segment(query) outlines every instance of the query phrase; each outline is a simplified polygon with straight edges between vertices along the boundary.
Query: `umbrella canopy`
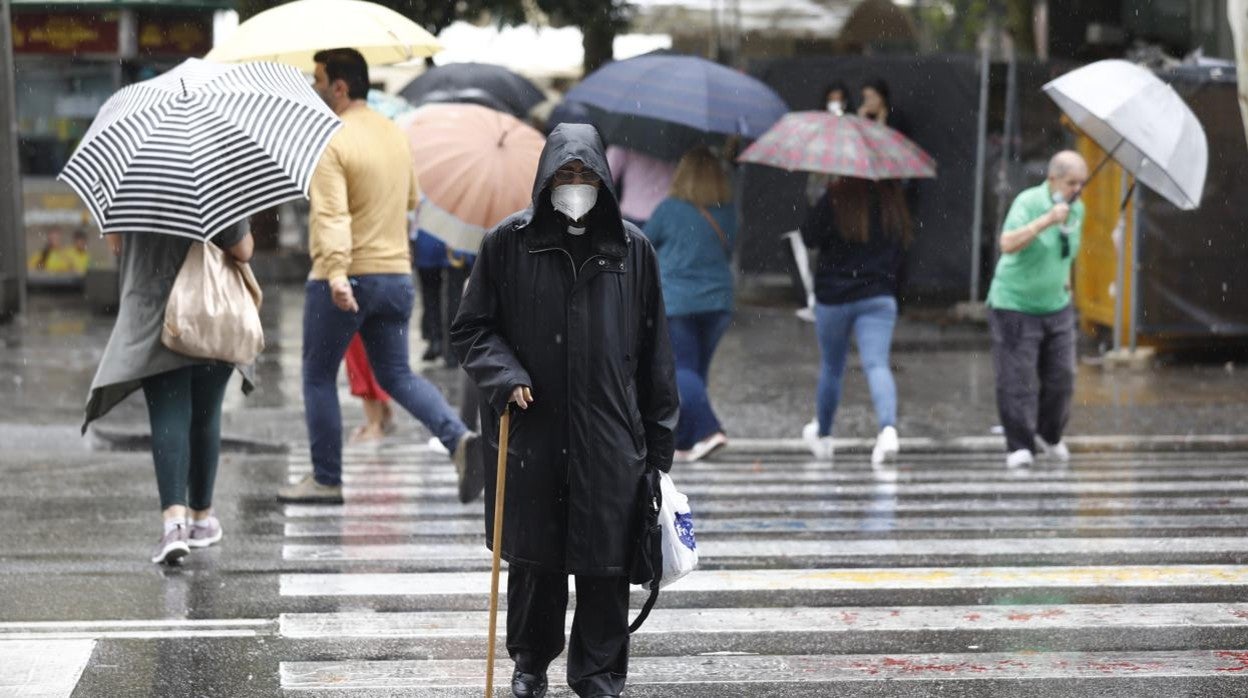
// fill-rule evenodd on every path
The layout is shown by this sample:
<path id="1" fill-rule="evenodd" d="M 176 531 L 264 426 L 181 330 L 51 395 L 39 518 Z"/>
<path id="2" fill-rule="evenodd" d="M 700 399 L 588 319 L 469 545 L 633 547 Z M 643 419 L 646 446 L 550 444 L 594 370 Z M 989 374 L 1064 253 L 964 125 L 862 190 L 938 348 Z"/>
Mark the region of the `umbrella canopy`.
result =
<path id="1" fill-rule="evenodd" d="M 447 97 L 431 100 L 424 99 L 431 93 L 452 96 L 466 89 L 471 96 L 479 90 L 503 105 L 506 111 L 519 118 L 524 118 L 533 107 L 545 100 L 545 95 L 534 83 L 502 66 L 469 62 L 448 64 L 431 68 L 399 91 L 401 95 L 415 104 L 421 104 L 430 101 L 457 101 Z M 477 99 L 465 99 L 461 101 L 481 104 Z"/>
<path id="2" fill-rule="evenodd" d="M 442 49 L 438 40 L 421 26 L 387 7 L 362 0 L 295 0 L 261 12 L 242 23 L 231 37 L 208 53 L 206 59 L 219 62 L 270 61 L 292 65 L 307 73 L 314 70 L 313 55 L 319 50 L 348 47 L 359 50 L 370 65 L 392 64 L 432 55 Z"/>
<path id="3" fill-rule="evenodd" d="M 733 135 L 754 139 L 762 134 L 788 111 L 787 105 L 774 91 L 756 78 L 695 56 L 648 54 L 638 57 L 609 63 L 593 73 L 567 93 L 566 100 L 583 103 L 600 112 L 595 121 L 607 142 L 670 158 L 677 157 L 691 146 Z"/>
<path id="4" fill-rule="evenodd" d="M 805 111 L 788 114 L 741 154 L 738 161 L 761 164 L 792 171 L 804 171 L 874 180 L 936 177 L 936 163 L 924 150 L 897 131 L 874 121 L 850 115 L 839 115 L 824 111 Z"/>
<path id="5" fill-rule="evenodd" d="M 225 65 L 190 59 L 161 76 L 123 88 L 105 103 L 58 178 L 68 183 L 88 206 L 103 233 L 154 232 L 205 240 L 251 214 L 299 196 L 306 197 L 310 179 L 323 150 L 341 124 L 296 68 L 269 63 Z"/>
<path id="6" fill-rule="evenodd" d="M 1199 206 L 1207 170 L 1207 140 L 1199 121 L 1177 93 L 1148 70 L 1122 60 L 1103 60 L 1070 72 L 1046 84 L 1043 90 L 1081 130 L 1094 140 L 1139 181 L 1160 194 L 1179 208 L 1189 210 Z"/>
<path id="7" fill-rule="evenodd" d="M 461 104 L 436 104 L 422 107 L 411 116 L 407 131 L 420 185 L 425 197 L 419 212 L 419 226 L 454 249 L 475 254 L 486 232 L 508 216 L 530 205 L 533 185 L 545 140 L 539 132 L 510 115 L 477 105 Z"/>
<path id="8" fill-rule="evenodd" d="M 489 93 L 479 88 L 463 88 L 452 90 L 436 90 L 423 94 L 416 103 L 417 107 L 429 104 L 454 103 L 475 104 L 509 114 L 513 114 L 512 110 L 500 100 Z"/>

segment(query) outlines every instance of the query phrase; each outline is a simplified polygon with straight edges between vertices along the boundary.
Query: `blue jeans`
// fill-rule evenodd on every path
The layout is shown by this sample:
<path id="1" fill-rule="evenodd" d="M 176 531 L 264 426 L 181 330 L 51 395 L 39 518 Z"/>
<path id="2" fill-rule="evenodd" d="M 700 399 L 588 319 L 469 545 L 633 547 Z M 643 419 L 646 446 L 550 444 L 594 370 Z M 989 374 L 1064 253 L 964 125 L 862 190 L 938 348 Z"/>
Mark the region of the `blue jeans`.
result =
<path id="1" fill-rule="evenodd" d="M 668 317 L 669 334 L 676 365 L 676 376 L 680 400 L 680 414 L 675 437 L 675 447 L 679 450 L 688 450 L 699 441 L 721 431 L 721 426 L 711 406 L 706 386 L 709 367 L 716 347 L 731 323 L 731 311 L 713 311 Z"/>
<path id="2" fill-rule="evenodd" d="M 889 364 L 891 340 L 898 313 L 895 297 L 877 296 L 846 303 L 830 305 L 816 304 L 815 312 L 817 335 L 821 352 L 821 369 L 817 392 L 817 416 L 820 436 L 830 435 L 841 392 L 842 379 L 849 349 L 850 333 L 854 334 L 875 409 L 880 429 L 896 424 L 896 388 Z"/>
<path id="3" fill-rule="evenodd" d="M 328 281 L 308 281 L 305 292 L 303 347 L 303 387 L 305 412 L 315 479 L 323 485 L 340 485 L 342 470 L 342 423 L 337 387 L 337 375 L 348 345 L 356 331 L 360 334 L 373 370 L 380 385 L 400 405 L 434 434 L 452 454 L 466 429 L 437 388 L 428 381 L 412 372 L 409 362 L 408 333 L 415 292 L 411 276 L 403 274 L 358 275 L 350 279 L 359 308 L 357 313 L 342 311 L 333 305 Z"/>

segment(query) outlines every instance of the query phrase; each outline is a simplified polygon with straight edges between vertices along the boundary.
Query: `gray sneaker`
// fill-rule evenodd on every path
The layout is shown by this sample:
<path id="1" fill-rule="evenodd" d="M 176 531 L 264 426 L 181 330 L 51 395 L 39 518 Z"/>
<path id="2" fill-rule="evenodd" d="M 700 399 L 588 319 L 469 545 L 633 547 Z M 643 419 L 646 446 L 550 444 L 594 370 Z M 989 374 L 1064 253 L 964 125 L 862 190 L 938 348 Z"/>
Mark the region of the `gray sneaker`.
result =
<path id="1" fill-rule="evenodd" d="M 452 457 L 458 475 L 458 497 L 461 503 L 470 503 L 479 497 L 484 490 L 485 482 L 485 468 L 479 435 L 473 432 L 467 432 L 461 438 Z"/>
<path id="2" fill-rule="evenodd" d="M 206 548 L 220 541 L 223 536 L 223 530 L 217 517 L 211 515 L 202 522 L 192 522 L 189 528 L 188 544 L 190 548 Z"/>
<path id="3" fill-rule="evenodd" d="M 280 489 L 277 496 L 278 501 L 284 503 L 331 504 L 340 504 L 344 502 L 341 485 L 332 486 L 320 484 L 315 480 L 313 475 L 310 474 L 297 483 Z"/>
<path id="4" fill-rule="evenodd" d="M 156 564 L 174 565 L 179 563 L 182 558 L 189 554 L 188 536 L 187 525 L 180 525 L 163 534 L 154 550 L 151 561 Z"/>

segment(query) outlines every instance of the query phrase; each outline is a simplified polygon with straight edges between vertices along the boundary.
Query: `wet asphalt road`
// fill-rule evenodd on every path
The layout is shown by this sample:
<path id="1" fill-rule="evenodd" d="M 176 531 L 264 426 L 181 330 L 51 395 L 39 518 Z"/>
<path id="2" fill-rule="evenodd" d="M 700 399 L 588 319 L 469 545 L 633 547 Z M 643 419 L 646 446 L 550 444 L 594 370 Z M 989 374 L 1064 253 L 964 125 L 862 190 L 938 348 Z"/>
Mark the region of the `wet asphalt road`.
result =
<path id="1" fill-rule="evenodd" d="M 903 457 L 895 468 L 874 469 L 860 456 L 847 456 L 830 465 L 792 456 L 717 459 L 675 471 L 676 483 L 692 498 L 703 559 L 700 571 L 668 589 L 634 645 L 629 695 L 640 696 L 1093 696 L 1248 696 L 1248 563 L 1248 453 L 1081 455 L 1068 469 L 1045 463 L 1024 474 L 1005 473 L 997 457 L 947 454 Z M 349 454 L 346 506 L 279 506 L 270 496 L 280 483 L 307 470 L 306 452 L 279 456 L 230 455 L 222 465 L 217 504 L 227 535 L 221 546 L 193 553 L 182 567 L 164 570 L 145 561 L 157 529 L 148 455 L 117 453 L 7 459 L 0 531 L 0 696 L 10 689 L 15 665 L 46 668 L 22 673 L 33 686 L 77 676 L 58 696 L 481 695 L 490 561 L 482 544 L 481 506 L 455 503 L 451 464 L 422 445 L 395 441 Z M 551 696 L 570 696 L 554 667 Z M 510 673 L 500 657 L 498 676 Z"/>
<path id="2" fill-rule="evenodd" d="M 699 572 L 664 592 L 658 609 L 635 640 L 629 696 L 1248 696 L 1248 452 L 1233 450 L 1248 432 L 1248 376 L 1234 364 L 1167 363 L 1152 372 L 1115 374 L 1081 366 L 1071 433 L 1112 445 L 1116 452 L 1079 453 L 1069 469 L 1043 463 L 1022 476 L 1005 472 L 989 431 L 995 422 L 990 364 L 983 328 L 907 320 L 900 325 L 894 360 L 901 399 L 901 434 L 938 440 L 883 472 L 871 469 L 859 443 L 846 442 L 835 464 L 812 463 L 792 438 L 811 412 L 817 359 L 812 330 L 782 308 L 741 308 L 712 369 L 712 395 L 735 444 L 719 459 L 674 473 L 694 508 L 703 563 Z M 479 507 L 455 503 L 450 462 L 422 446 L 428 434 L 403 415 L 396 439 L 349 456 L 346 507 L 282 507 L 271 498 L 280 483 L 307 470 L 298 382 L 300 299 L 297 289 L 276 289 L 265 307 L 270 346 L 260 367 L 262 387 L 247 401 L 232 391 L 226 406 L 226 434 L 292 451 L 256 454 L 232 448 L 222 458 L 216 503 L 227 534 L 220 547 L 195 552 L 181 568 L 165 570 L 146 562 L 159 526 L 150 455 L 91 449 L 106 441 L 77 436 L 81 403 L 112 320 L 45 297 L 25 323 L 0 329 L 0 696 L 481 695 L 488 583 Z M 837 433 L 853 439 L 872 436 L 871 413 L 861 372 L 850 371 Z M 115 433 L 142 434 L 146 418 L 140 399 L 126 402 L 101 426 Z M 458 380 L 449 369 L 424 364 L 421 369 L 457 402 Z M 1206 437 L 1201 451 L 1180 439 L 1149 443 L 1167 435 Z M 551 696 L 570 696 L 554 667 Z M 359 421 L 359 406 L 344 398 L 346 420 Z M 497 668 L 500 686 L 510 673 L 505 658 Z"/>

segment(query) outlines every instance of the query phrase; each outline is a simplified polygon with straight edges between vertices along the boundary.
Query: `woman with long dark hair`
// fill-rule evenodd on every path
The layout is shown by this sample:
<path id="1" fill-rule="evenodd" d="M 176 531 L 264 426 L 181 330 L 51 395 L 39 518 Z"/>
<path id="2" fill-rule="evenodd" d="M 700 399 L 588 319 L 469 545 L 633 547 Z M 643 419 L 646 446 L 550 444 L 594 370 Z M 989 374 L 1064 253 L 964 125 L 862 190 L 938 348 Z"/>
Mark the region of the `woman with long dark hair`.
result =
<path id="1" fill-rule="evenodd" d="M 821 368 L 817 391 L 816 419 L 803 429 L 803 436 L 817 459 L 830 460 L 833 454 L 831 435 L 852 333 L 866 374 L 880 430 L 871 458 L 874 465 L 895 457 L 899 449 L 896 427 L 896 387 L 889 363 L 891 340 L 897 317 L 897 299 L 905 251 L 912 239 L 912 225 L 900 183 L 889 181 L 874 182 L 855 178 L 840 178 L 833 181 L 802 223 L 801 232 L 807 247 L 819 250 L 815 279 L 817 334 L 821 352 Z"/>

